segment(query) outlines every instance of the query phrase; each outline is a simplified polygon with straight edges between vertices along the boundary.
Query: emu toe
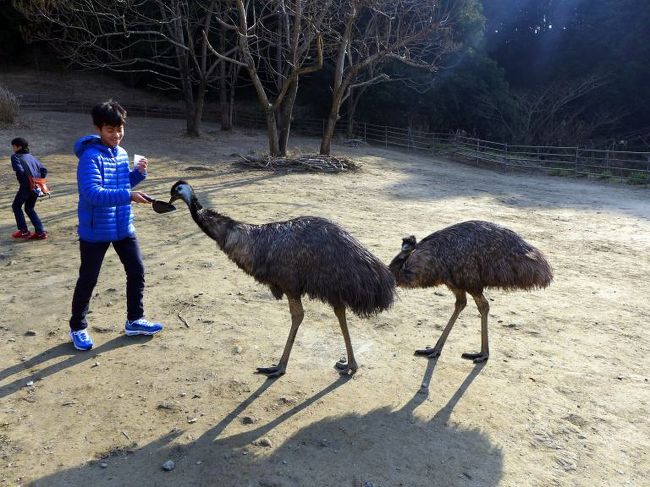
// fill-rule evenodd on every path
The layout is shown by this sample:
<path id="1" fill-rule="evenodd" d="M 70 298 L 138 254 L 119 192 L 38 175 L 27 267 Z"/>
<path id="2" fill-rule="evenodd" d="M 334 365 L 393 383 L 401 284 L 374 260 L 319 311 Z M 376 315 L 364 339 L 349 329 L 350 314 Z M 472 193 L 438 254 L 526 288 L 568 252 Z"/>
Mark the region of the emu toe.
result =
<path id="1" fill-rule="evenodd" d="M 356 361 L 350 364 L 346 361 L 340 360 L 334 364 L 334 368 L 342 375 L 354 375 L 358 368 Z"/>
<path id="2" fill-rule="evenodd" d="M 427 346 L 425 349 L 416 349 L 414 355 L 419 356 L 425 356 L 428 358 L 438 358 L 441 354 L 441 350 L 436 347 L 432 348 Z"/>
<path id="3" fill-rule="evenodd" d="M 489 354 L 487 353 L 477 352 L 479 353 L 462 353 L 461 357 L 468 360 L 472 360 L 474 364 L 485 362 L 489 359 Z"/>
<path id="4" fill-rule="evenodd" d="M 286 366 L 273 366 L 269 367 L 257 367 L 257 373 L 266 375 L 268 379 L 269 378 L 273 378 L 278 377 L 285 374 Z"/>
<path id="5" fill-rule="evenodd" d="M 343 370 L 347 369 L 347 360 L 345 359 L 341 359 L 334 364 L 334 368 L 335 368 L 338 370 Z"/>

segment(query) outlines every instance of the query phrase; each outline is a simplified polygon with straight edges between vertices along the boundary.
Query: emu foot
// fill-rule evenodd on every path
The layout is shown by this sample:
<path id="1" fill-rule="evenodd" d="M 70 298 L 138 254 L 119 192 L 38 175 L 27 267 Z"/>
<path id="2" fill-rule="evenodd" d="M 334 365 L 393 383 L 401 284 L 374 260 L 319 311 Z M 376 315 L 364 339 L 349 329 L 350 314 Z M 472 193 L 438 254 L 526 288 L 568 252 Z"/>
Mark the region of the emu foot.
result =
<path id="1" fill-rule="evenodd" d="M 474 364 L 485 362 L 487 361 L 489 357 L 489 353 L 486 353 L 478 352 L 476 353 L 462 353 L 461 357 L 468 360 L 472 360 Z"/>
<path id="2" fill-rule="evenodd" d="M 428 358 L 437 358 L 441 355 L 441 351 L 442 350 L 437 347 L 433 347 L 433 348 L 427 346 L 425 349 L 417 349 L 414 354 L 417 356 L 425 356 Z"/>
<path id="3" fill-rule="evenodd" d="M 256 373 L 263 374 L 267 376 L 267 378 L 275 378 L 285 374 L 286 366 L 281 365 L 275 366 L 276 365 L 269 367 L 258 367 Z"/>
<path id="4" fill-rule="evenodd" d="M 342 359 L 334 364 L 334 368 L 342 375 L 354 375 L 358 368 L 356 362 L 349 363 Z"/>

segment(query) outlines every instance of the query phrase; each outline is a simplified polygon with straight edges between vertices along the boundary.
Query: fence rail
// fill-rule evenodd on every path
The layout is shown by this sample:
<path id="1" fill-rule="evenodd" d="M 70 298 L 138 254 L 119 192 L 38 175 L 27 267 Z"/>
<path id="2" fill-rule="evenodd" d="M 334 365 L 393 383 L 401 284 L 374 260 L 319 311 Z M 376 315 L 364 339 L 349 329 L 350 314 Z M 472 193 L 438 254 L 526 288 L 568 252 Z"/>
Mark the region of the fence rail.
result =
<path id="1" fill-rule="evenodd" d="M 619 151 L 577 147 L 515 145 L 479 139 L 458 134 L 427 132 L 355 121 L 350 129 L 342 119 L 337 125 L 336 133 L 337 137 L 379 146 L 403 149 L 431 154 L 442 154 L 460 161 L 478 166 L 489 167 L 504 171 L 535 171 L 556 176 L 588 177 L 650 187 L 650 152 Z M 18 94 L 21 107 L 46 111 L 89 112 L 93 102 L 76 99 L 55 99 L 38 94 Z M 131 115 L 153 118 L 184 118 L 183 107 L 145 104 L 135 100 L 125 102 Z M 307 136 L 322 136 L 325 128 L 325 120 L 299 118 L 292 122 L 292 132 Z M 251 113 L 240 110 L 234 115 L 234 125 L 244 128 L 263 129 L 267 126 L 264 117 L 257 113 Z M 203 120 L 218 121 L 218 110 L 205 110 Z"/>

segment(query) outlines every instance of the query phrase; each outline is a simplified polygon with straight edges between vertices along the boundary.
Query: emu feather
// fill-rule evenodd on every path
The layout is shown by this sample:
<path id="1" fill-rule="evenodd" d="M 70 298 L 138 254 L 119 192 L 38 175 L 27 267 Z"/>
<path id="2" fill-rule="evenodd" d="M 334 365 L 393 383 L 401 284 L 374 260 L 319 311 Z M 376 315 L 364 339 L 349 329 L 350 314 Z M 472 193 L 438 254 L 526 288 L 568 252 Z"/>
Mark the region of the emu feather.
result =
<path id="1" fill-rule="evenodd" d="M 553 278 L 552 269 L 541 251 L 528 243 L 516 233 L 504 227 L 485 221 L 468 221 L 453 225 L 433 233 L 418 242 L 414 236 L 404 238 L 401 250 L 389 265 L 399 287 L 418 288 L 446 285 L 456 296 L 455 310 L 434 348 L 417 349 L 416 354 L 435 358 L 439 356 L 446 340 L 458 316 L 466 305 L 466 292 L 473 297 L 481 315 L 481 353 L 463 353 L 463 358 L 471 359 L 476 363 L 486 361 L 489 356 L 487 321 L 489 309 L 489 304 L 483 293 L 483 289 L 493 287 L 507 290 L 544 288 L 550 284 Z"/>
<path id="2" fill-rule="evenodd" d="M 212 209 L 203 208 L 189 184 L 179 180 L 171 189 L 171 201 L 182 199 L 188 206 L 192 217 L 205 234 L 217 242 L 220 249 L 241 269 L 260 283 L 267 285 L 277 300 L 287 295 L 292 321 L 291 330 L 282 356 L 277 366 L 258 368 L 258 372 L 274 377 L 284 374 L 295 336 L 304 316 L 301 298 L 305 295 L 331 305 L 339 321 L 346 346 L 347 362 L 337 362 L 336 366 L 343 374 L 354 374 L 357 368 L 349 335 L 345 313 L 346 307 L 360 317 L 370 316 L 392 307 L 396 283 L 389 269 L 340 226 L 326 219 L 312 216 L 304 216 L 289 220 L 258 225 L 239 222 Z"/>

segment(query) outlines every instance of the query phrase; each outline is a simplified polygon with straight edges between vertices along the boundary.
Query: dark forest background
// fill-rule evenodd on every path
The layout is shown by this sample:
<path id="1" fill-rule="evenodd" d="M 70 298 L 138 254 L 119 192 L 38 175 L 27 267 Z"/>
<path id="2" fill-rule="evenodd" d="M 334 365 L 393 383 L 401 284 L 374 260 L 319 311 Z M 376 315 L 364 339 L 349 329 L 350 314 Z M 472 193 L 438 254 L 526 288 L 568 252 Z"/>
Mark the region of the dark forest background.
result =
<path id="1" fill-rule="evenodd" d="M 477 3 L 470 22 L 464 26 L 462 48 L 445 58 L 435 74 L 396 64 L 387 68 L 392 79 L 402 79 L 368 86 L 359 98 L 355 115 L 357 120 L 430 131 L 458 131 L 488 139 L 521 144 L 579 144 L 603 147 L 647 150 L 650 144 L 650 2 L 646 0 L 483 0 Z M 26 40 L 30 22 L 7 1 L 0 1 L 0 69 L 70 70 L 80 68 L 63 60 L 43 42 Z M 327 115 L 332 66 L 328 61 L 322 69 L 305 77 L 298 92 L 297 103 L 301 116 L 323 117 Z M 121 76 L 124 83 L 153 90 L 151 75 Z M 242 74 L 235 98 L 241 102 L 253 96 L 250 85 Z M 207 103 L 218 103 L 218 98 L 210 91 Z"/>

